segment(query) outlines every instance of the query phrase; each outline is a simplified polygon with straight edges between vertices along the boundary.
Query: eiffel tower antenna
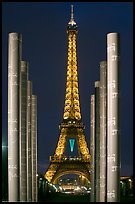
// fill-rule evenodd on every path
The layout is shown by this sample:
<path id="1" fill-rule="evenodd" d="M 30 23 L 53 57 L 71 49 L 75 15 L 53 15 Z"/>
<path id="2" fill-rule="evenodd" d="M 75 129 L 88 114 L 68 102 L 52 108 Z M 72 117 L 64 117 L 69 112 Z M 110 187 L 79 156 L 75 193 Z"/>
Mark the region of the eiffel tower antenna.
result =
<path id="1" fill-rule="evenodd" d="M 74 20 L 74 8 L 73 10 L 74 6 L 72 4 L 71 7 L 71 17 L 69 22 L 68 25 L 73 25 L 71 26 L 76 25 L 76 22 Z"/>
<path id="2" fill-rule="evenodd" d="M 73 9 L 73 5 L 71 5 L 71 20 L 74 20 L 74 16 Z"/>

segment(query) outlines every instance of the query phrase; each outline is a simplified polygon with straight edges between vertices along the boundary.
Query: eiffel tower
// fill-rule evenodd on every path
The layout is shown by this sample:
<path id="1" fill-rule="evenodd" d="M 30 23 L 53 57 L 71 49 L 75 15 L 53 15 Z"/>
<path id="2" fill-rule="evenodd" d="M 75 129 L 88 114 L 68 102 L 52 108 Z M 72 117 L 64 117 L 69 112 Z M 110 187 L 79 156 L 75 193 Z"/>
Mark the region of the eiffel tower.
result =
<path id="1" fill-rule="evenodd" d="M 60 135 L 56 150 L 54 156 L 50 156 L 50 164 L 47 170 L 43 176 L 50 182 L 55 184 L 58 180 L 58 178 L 66 174 L 78 174 L 90 180 L 90 155 L 85 138 L 84 131 L 85 126 L 81 121 L 81 117 L 79 97 L 78 84 L 77 62 L 76 45 L 76 35 L 78 31 L 76 23 L 74 20 L 73 11 L 73 5 L 71 5 L 71 18 L 67 26 L 68 40 L 68 55 L 67 72 L 66 87 L 66 91 L 64 111 L 63 120 L 59 127 L 60 131 Z M 66 148 L 69 140 L 71 154 L 74 150 L 74 145 L 76 144 L 78 151 L 78 156 L 71 157 L 66 155 Z"/>

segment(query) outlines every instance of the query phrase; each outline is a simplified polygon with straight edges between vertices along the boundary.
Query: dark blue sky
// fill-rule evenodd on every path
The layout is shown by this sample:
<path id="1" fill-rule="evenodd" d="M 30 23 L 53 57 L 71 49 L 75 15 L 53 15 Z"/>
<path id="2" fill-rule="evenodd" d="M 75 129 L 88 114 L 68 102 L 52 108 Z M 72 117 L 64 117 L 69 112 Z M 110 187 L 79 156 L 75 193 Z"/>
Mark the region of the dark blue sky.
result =
<path id="1" fill-rule="evenodd" d="M 24 2 L 12 3 L 6 2 L 2 4 L 2 142 L 7 144 L 7 74 L 8 52 L 8 32 L 21 32 L 23 42 L 22 47 L 22 60 L 29 61 L 29 78 L 33 83 L 33 94 L 36 94 L 38 98 L 38 166 L 40 171 L 44 172 L 49 164 L 49 156 L 54 154 L 60 133 L 58 126 L 62 122 L 65 96 L 67 53 L 67 43 L 68 37 L 66 31 L 66 26 L 70 19 L 70 2 Z M 133 7 L 132 3 L 118 2 L 73 2 L 74 8 L 74 19 L 78 26 L 77 43 L 78 74 L 79 80 L 79 88 L 81 108 L 82 118 L 83 123 L 86 125 L 85 134 L 88 147 L 90 147 L 90 97 L 94 92 L 94 82 L 100 79 L 100 73 L 99 64 L 101 60 L 106 60 L 106 35 L 110 32 L 120 32 L 120 44 L 121 48 L 120 61 L 120 104 L 121 126 L 121 175 L 133 175 Z"/>

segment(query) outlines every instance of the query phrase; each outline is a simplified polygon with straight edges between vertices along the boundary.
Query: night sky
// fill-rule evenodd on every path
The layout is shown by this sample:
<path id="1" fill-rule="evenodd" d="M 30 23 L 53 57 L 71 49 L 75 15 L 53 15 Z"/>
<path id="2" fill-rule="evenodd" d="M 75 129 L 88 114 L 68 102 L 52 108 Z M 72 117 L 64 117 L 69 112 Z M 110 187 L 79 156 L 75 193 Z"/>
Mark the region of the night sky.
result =
<path id="1" fill-rule="evenodd" d="M 22 60 L 29 61 L 29 80 L 32 80 L 33 86 L 33 94 L 37 95 L 38 105 L 38 172 L 44 173 L 49 165 L 49 156 L 54 155 L 60 132 L 59 125 L 62 121 L 63 117 L 66 79 L 67 53 L 68 36 L 66 32 L 66 28 L 70 18 L 70 2 L 24 2 L 12 3 L 6 2 L 2 4 L 2 143 L 7 145 L 7 106 L 7 91 L 8 51 L 8 32 L 20 32 L 22 35 Z M 114 32 L 120 33 L 120 95 L 121 149 L 121 175 L 133 175 L 133 7 L 132 3 L 118 2 L 71 2 L 74 6 L 74 19 L 78 26 L 77 43 L 77 57 L 78 69 L 79 87 L 82 121 L 86 126 L 85 131 L 86 140 L 89 148 L 90 146 L 90 97 L 94 92 L 94 82 L 100 79 L 100 71 L 99 64 L 101 60 L 106 60 L 106 43 L 107 33 Z"/>

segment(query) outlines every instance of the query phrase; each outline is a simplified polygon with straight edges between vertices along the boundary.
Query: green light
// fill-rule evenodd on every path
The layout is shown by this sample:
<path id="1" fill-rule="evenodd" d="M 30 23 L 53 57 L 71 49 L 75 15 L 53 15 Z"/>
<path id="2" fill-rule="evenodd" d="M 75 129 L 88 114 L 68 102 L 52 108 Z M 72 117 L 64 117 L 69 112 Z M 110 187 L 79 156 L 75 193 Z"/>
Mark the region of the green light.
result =
<path id="1" fill-rule="evenodd" d="M 75 139 L 69 139 L 70 147 L 71 152 L 73 152 L 74 147 Z"/>

